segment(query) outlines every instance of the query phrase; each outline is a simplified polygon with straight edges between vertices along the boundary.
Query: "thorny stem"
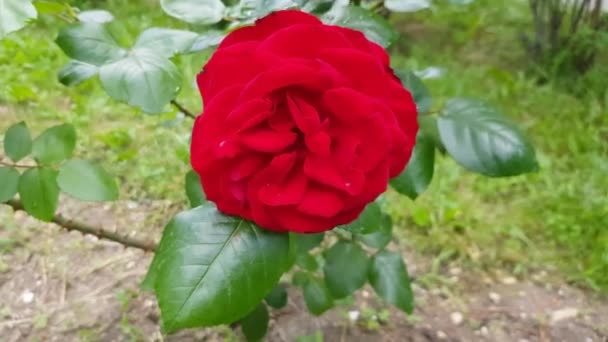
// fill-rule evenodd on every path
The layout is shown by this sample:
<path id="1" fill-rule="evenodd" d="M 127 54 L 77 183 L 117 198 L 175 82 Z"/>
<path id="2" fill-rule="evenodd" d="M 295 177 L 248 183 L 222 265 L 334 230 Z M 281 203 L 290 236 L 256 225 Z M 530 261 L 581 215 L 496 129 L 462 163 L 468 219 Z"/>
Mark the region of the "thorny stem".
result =
<path id="1" fill-rule="evenodd" d="M 186 108 L 181 104 L 175 100 L 172 100 L 171 103 L 173 106 L 181 112 L 188 117 L 193 118 L 191 119 L 196 119 L 197 116 L 192 112 Z"/>
<path id="2" fill-rule="evenodd" d="M 147 252 L 154 252 L 157 246 L 154 242 L 141 240 L 136 238 L 121 235 L 115 232 L 109 231 L 99 227 L 95 227 L 82 222 L 77 221 L 66 218 L 59 214 L 56 214 L 51 221 L 61 227 L 69 231 L 77 231 L 85 235 L 92 235 L 102 239 L 110 240 L 121 244 L 128 247 L 138 248 Z M 26 211 L 21 201 L 14 199 L 7 202 L 6 204 L 12 207 L 16 211 Z"/>

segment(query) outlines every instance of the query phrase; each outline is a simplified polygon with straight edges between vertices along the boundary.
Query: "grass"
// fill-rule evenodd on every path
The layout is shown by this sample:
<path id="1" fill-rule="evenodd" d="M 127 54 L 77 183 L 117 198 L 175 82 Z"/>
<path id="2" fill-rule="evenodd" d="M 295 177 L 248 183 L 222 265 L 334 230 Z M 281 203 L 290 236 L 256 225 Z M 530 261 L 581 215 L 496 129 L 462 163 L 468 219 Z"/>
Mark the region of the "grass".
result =
<path id="1" fill-rule="evenodd" d="M 483 99 L 500 108 L 523 127 L 535 144 L 541 168 L 539 173 L 508 179 L 490 179 L 471 174 L 444 157 L 439 159 L 435 178 L 429 190 L 416 203 L 390 193 L 390 208 L 408 245 L 443 260 L 461 260 L 473 267 L 506 268 L 522 276 L 535 269 L 559 268 L 566 279 L 603 291 L 608 291 L 608 165 L 608 117 L 606 96 L 590 92 L 588 96 L 575 97 L 551 84 L 539 85 L 524 72 L 530 68 L 517 38 L 529 19 L 524 2 L 505 0 L 478 0 L 467 6 L 442 5 L 431 11 L 396 16 L 392 19 L 402 34 L 402 38 L 393 51 L 395 67 L 417 69 L 438 65 L 446 71 L 441 78 L 428 80 L 437 108 L 450 97 L 463 96 Z M 183 200 L 183 176 L 188 168 L 188 140 L 192 122 L 183 118 L 172 108 L 157 116 L 149 116 L 111 100 L 94 79 L 74 89 L 65 88 L 56 81 L 56 72 L 67 60 L 52 41 L 56 34 L 58 22 L 46 20 L 0 42 L 0 132 L 16 121 L 25 120 L 35 132 L 62 121 L 74 123 L 79 131 L 78 155 L 97 160 L 120 178 L 122 198 Z M 111 28 L 122 44 L 128 46 L 142 29 L 152 26 L 183 28 L 182 24 L 163 15 L 156 1 L 110 1 L 103 2 L 118 18 Z M 187 81 L 179 98 L 195 111 L 200 109 L 200 100 L 190 81 L 207 59 L 205 53 L 176 59 Z M 595 73 L 590 78 L 601 78 Z"/>

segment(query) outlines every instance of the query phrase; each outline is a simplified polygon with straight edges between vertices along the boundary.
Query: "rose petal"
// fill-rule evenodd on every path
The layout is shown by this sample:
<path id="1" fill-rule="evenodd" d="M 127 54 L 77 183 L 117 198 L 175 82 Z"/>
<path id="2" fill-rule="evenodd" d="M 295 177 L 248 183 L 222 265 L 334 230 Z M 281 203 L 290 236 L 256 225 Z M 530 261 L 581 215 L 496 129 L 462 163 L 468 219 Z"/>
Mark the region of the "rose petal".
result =
<path id="1" fill-rule="evenodd" d="M 327 133 L 323 131 L 319 131 L 316 133 L 309 134 L 305 136 L 305 143 L 309 151 L 310 151 L 321 156 L 330 156 L 331 138 Z"/>
<path id="2" fill-rule="evenodd" d="M 334 192 L 328 189 L 323 190 L 310 187 L 305 193 L 301 203 L 297 208 L 301 212 L 308 215 L 328 218 L 337 215 L 344 207 L 344 203 L 340 196 Z"/>
<path id="3" fill-rule="evenodd" d="M 321 124 L 319 114 L 315 108 L 302 98 L 288 94 L 286 98 L 289 110 L 295 122 L 298 127 L 302 132 L 307 133 L 318 130 Z"/>
<path id="4" fill-rule="evenodd" d="M 240 160 L 236 162 L 235 166 L 233 166 L 230 172 L 230 179 L 233 181 L 240 181 L 249 177 L 258 169 L 263 165 L 265 158 L 258 154 L 251 154 L 244 157 Z"/>
<path id="5" fill-rule="evenodd" d="M 340 167 L 333 162 L 331 158 L 325 158 L 314 155 L 309 155 L 304 162 L 304 173 L 311 179 L 321 184 L 332 187 L 336 189 L 344 191 L 351 195 L 358 195 L 362 190 L 365 178 L 362 172 L 357 170 L 352 169 L 346 172 L 341 173 Z"/>
<path id="6" fill-rule="evenodd" d="M 279 132 L 268 129 L 258 129 L 256 130 L 252 130 L 239 134 L 239 140 L 244 146 L 255 151 L 270 153 L 278 153 L 284 150 L 291 145 L 297 140 L 297 134 L 292 132 Z"/>
<path id="7" fill-rule="evenodd" d="M 297 24 L 277 31 L 271 35 L 260 44 L 260 50 L 267 51 L 283 57 L 287 57 L 308 58 L 312 59 L 316 58 L 323 49 L 332 48 L 351 48 L 352 44 L 345 36 L 331 27 L 320 25 Z"/>
<path id="8" fill-rule="evenodd" d="M 274 184 L 269 184 L 260 188 L 259 193 L 258 191 L 259 199 L 265 204 L 271 206 L 277 206 L 292 205 L 300 203 L 303 197 L 307 187 L 307 179 L 301 172 L 295 172 L 287 181 L 280 185 Z"/>

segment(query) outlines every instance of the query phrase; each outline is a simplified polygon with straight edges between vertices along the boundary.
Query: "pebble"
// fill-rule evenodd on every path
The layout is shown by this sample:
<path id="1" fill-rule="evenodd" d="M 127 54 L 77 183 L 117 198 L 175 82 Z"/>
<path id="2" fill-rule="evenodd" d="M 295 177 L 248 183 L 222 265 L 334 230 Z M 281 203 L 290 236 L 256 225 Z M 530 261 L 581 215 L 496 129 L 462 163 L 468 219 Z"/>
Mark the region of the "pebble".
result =
<path id="1" fill-rule="evenodd" d="M 370 295 L 369 291 L 365 290 L 363 291 L 362 292 L 362 296 L 365 298 L 369 298 L 370 296 Z"/>
<path id="2" fill-rule="evenodd" d="M 518 342 L 530 342 L 530 340 L 523 338 L 521 339 L 519 339 Z"/>
<path id="3" fill-rule="evenodd" d="M 486 326 L 482 326 L 480 329 L 480 331 L 481 335 L 486 336 L 490 335 L 489 334 L 489 331 L 487 327 Z"/>
<path id="4" fill-rule="evenodd" d="M 444 332 L 440 330 L 435 334 L 437 334 L 437 338 L 443 340 L 448 338 L 447 334 Z"/>
<path id="5" fill-rule="evenodd" d="M 502 283 L 506 285 L 512 285 L 517 283 L 517 279 L 514 277 L 507 277 L 502 279 Z"/>
<path id="6" fill-rule="evenodd" d="M 460 275 L 462 273 L 462 269 L 458 267 L 454 267 L 450 269 L 449 272 L 451 275 L 456 276 Z"/>
<path id="7" fill-rule="evenodd" d="M 495 304 L 499 304 L 501 300 L 501 296 L 497 293 L 493 292 L 490 292 L 488 295 L 491 301 Z"/>
<path id="8" fill-rule="evenodd" d="M 551 324 L 555 324 L 561 321 L 574 318 L 578 316 L 579 310 L 575 308 L 565 308 L 563 309 L 557 310 L 552 312 L 550 318 Z"/>
<path id="9" fill-rule="evenodd" d="M 28 290 L 27 290 L 23 292 L 21 296 L 22 301 L 27 304 L 31 303 L 34 299 L 34 293 Z"/>
<path id="10" fill-rule="evenodd" d="M 452 314 L 451 312 L 450 318 L 453 324 L 455 325 L 459 325 L 463 323 L 464 319 L 464 317 L 462 313 L 458 312 L 453 312 Z"/>
<path id="11" fill-rule="evenodd" d="M 348 311 L 349 320 L 352 322 L 356 322 L 359 319 L 360 313 L 358 310 Z"/>

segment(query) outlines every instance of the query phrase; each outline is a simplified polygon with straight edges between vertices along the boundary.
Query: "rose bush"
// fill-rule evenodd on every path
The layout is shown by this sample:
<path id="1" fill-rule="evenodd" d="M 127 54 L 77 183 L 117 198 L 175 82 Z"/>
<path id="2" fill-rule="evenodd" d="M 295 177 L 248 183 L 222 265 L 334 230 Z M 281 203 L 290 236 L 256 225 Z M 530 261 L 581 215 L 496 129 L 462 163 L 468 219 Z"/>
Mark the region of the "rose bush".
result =
<path id="1" fill-rule="evenodd" d="M 273 230 L 306 233 L 321 232 L 349 222 L 357 218 L 365 206 L 386 190 L 389 179 L 400 174 L 410 157 L 418 130 L 416 106 L 410 93 L 402 85 L 389 66 L 389 57 L 382 47 L 368 40 L 360 31 L 324 24 L 314 16 L 295 10 L 276 11 L 252 25 L 236 30 L 226 37 L 198 77 L 198 85 L 205 104 L 205 113 L 197 118 L 193 131 L 191 150 L 192 167 L 199 173 L 207 198 L 216 203 L 221 212 L 252 220 L 262 227 Z"/>

